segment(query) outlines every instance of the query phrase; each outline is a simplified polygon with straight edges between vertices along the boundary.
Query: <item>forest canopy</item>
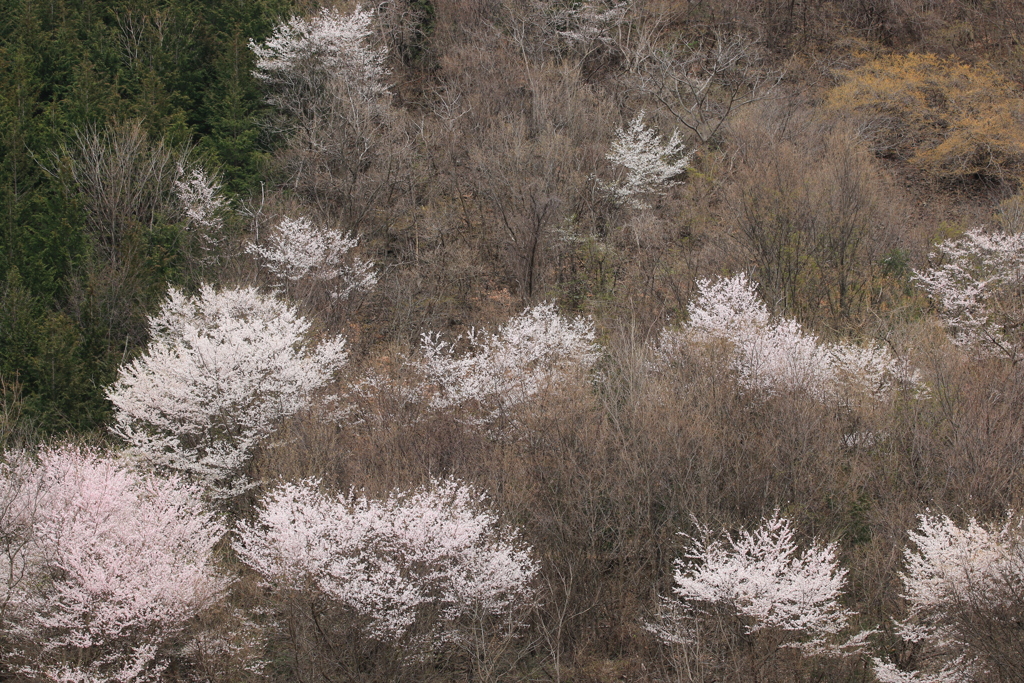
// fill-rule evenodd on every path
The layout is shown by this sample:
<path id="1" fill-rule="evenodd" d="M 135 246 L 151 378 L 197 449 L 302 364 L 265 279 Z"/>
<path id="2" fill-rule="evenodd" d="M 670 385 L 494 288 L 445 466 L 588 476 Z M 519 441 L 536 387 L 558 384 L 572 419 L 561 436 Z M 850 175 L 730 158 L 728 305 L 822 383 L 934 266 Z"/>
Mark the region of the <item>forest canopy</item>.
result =
<path id="1" fill-rule="evenodd" d="M 1024 2 L 954 0 L 388 0 L 370 5 L 340 0 L 7 0 L 0 19 L 0 678 L 22 681 L 750 681 L 1004 682 L 1024 679 L 1024 525 L 1022 438 L 1024 318 Z"/>

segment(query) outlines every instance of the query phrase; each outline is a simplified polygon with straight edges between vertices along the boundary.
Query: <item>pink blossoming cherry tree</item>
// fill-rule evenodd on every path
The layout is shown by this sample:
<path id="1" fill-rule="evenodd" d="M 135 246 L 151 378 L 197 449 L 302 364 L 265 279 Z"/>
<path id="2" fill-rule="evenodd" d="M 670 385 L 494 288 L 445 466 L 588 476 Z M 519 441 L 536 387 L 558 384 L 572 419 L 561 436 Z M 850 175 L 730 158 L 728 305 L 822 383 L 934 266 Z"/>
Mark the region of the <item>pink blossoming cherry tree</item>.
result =
<path id="1" fill-rule="evenodd" d="M 187 635 L 192 620 L 220 599 L 229 582 L 215 568 L 212 550 L 225 531 L 218 519 L 204 507 L 199 490 L 177 479 L 168 480 L 138 473 L 98 451 L 66 445 L 43 449 L 35 456 L 22 452 L 9 452 L 0 471 L 0 591 L 3 600 L 2 627 L 12 646 L 0 656 L 12 668 L 30 676 L 63 683 L 132 683 L 157 679 Z"/>

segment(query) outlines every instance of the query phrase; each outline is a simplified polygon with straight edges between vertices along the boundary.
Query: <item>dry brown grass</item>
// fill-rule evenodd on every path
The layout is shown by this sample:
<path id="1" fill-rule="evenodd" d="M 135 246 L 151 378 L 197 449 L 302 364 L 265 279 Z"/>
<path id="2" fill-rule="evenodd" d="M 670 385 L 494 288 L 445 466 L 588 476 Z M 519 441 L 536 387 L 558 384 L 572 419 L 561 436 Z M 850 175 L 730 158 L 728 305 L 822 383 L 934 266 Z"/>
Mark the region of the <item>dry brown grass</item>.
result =
<path id="1" fill-rule="evenodd" d="M 882 57 L 853 70 L 845 82 L 829 94 L 829 107 L 853 117 L 859 122 L 862 133 L 878 154 L 906 160 L 927 173 L 949 180 L 979 178 L 1014 184 L 1018 181 L 1024 159 L 1024 147 L 1020 141 L 1024 132 L 1024 112 L 1019 105 L 1019 96 L 1012 82 L 985 64 L 970 66 L 940 59 L 932 55 L 911 54 Z"/>

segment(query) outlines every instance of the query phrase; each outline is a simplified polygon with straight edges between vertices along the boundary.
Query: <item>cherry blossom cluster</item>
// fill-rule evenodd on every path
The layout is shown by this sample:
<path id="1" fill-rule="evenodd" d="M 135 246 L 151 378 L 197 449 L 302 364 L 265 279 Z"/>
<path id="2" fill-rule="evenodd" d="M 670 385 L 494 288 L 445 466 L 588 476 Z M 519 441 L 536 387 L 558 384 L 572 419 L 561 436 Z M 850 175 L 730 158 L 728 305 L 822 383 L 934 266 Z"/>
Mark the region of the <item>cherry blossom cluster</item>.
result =
<path id="1" fill-rule="evenodd" d="M 679 183 L 678 178 L 687 171 L 692 154 L 685 153 L 686 148 L 678 132 L 674 131 L 669 141 L 663 141 L 656 130 L 645 126 L 643 122 L 645 112 L 641 111 L 626 129 L 617 129 L 616 137 L 606 158 L 626 169 L 625 178 L 617 183 L 603 186 L 607 193 L 616 201 L 640 210 L 649 206 L 645 198 Z"/>
<path id="2" fill-rule="evenodd" d="M 245 250 L 262 258 L 268 270 L 280 279 L 299 281 L 306 278 L 335 283 L 338 288 L 331 293 L 334 298 L 344 299 L 354 292 L 368 291 L 377 285 L 377 276 L 372 262 L 349 257 L 349 253 L 358 243 L 358 239 L 338 231 L 318 226 L 305 217 L 294 219 L 285 217 L 271 233 L 265 245 L 249 244 Z"/>
<path id="3" fill-rule="evenodd" d="M 962 528 L 946 515 L 925 514 L 919 517 L 919 529 L 910 532 L 912 547 L 905 550 L 906 568 L 902 575 L 908 616 L 896 624 L 899 635 L 906 641 L 925 649 L 924 671 L 904 671 L 891 662 L 875 659 L 875 674 L 882 683 L 940 682 L 961 683 L 977 680 L 987 669 L 985 660 L 972 645 L 968 632 L 976 630 L 972 622 L 985 624 L 989 629 L 1002 627 L 1017 633 L 1024 607 L 1021 587 L 1024 583 L 1024 548 L 1021 522 L 1010 517 L 1001 525 L 984 526 L 972 518 Z"/>
<path id="4" fill-rule="evenodd" d="M 733 367 L 746 387 L 770 391 L 804 390 L 821 400 L 834 399 L 851 390 L 879 398 L 900 383 L 920 388 L 918 376 L 882 346 L 876 344 L 824 343 L 816 336 L 804 331 L 799 323 L 791 319 L 772 317 L 758 295 L 756 286 L 742 273 L 733 277 L 716 280 L 697 280 L 698 294 L 689 307 L 689 322 L 680 330 L 662 332 L 659 344 L 659 356 L 663 362 L 670 362 L 679 356 L 681 349 L 694 343 L 725 341 L 730 348 Z"/>
<path id="5" fill-rule="evenodd" d="M 559 314 L 554 304 L 546 303 L 527 309 L 492 333 L 473 329 L 467 337 L 468 351 L 461 353 L 457 351 L 458 342 L 443 341 L 438 334 L 423 334 L 421 346 L 422 358 L 417 364 L 433 391 L 430 405 L 436 409 L 445 409 L 457 406 L 478 406 L 483 415 L 482 421 L 487 422 L 544 391 L 557 387 L 575 374 L 585 372 L 594 365 L 599 355 L 592 320 L 580 318 L 570 319 Z"/>
<path id="6" fill-rule="evenodd" d="M 958 345 L 978 348 L 989 353 L 1003 354 L 1015 360 L 1020 348 L 1019 328 L 1024 319 L 1019 297 L 1024 289 L 1024 234 L 986 233 L 980 229 L 971 229 L 960 238 L 943 241 L 932 258 L 942 263 L 923 271 L 914 271 L 915 277 L 938 307 L 941 318 Z"/>
<path id="7" fill-rule="evenodd" d="M 333 497 L 321 493 L 315 480 L 282 485 L 266 497 L 254 523 L 240 525 L 235 547 L 240 558 L 260 574 L 272 590 L 315 588 L 316 592 L 364 622 L 366 636 L 385 642 L 401 641 L 414 626 L 432 642 L 458 642 L 463 636 L 458 627 L 478 614 L 511 615 L 532 601 L 532 581 L 539 567 L 513 531 L 501 527 L 496 516 L 486 508 L 484 496 L 459 481 L 439 481 L 410 493 L 396 493 L 380 501 L 350 494 Z M 434 624 L 417 623 L 426 606 L 437 616 Z"/>
<path id="8" fill-rule="evenodd" d="M 106 392 L 115 409 L 114 432 L 146 454 L 154 464 L 191 475 L 219 496 L 233 496 L 248 487 L 243 469 L 255 450 L 275 429 L 281 419 L 308 407 L 347 359 L 344 338 L 327 339 L 314 347 L 307 338 L 310 325 L 290 304 L 251 288 L 226 288 L 219 291 L 206 284 L 194 298 L 172 287 L 162 308 L 149 322 L 151 341 L 143 355 L 120 369 L 118 379 Z"/>
<path id="9" fill-rule="evenodd" d="M 188 174 L 180 165 L 177 172 L 182 179 L 176 180 L 173 185 L 173 190 L 187 223 L 189 229 L 200 231 L 206 241 L 216 242 L 216 234 L 222 227 L 223 221 L 219 214 L 226 202 L 221 192 L 221 184 L 215 179 L 210 177 L 203 168 L 196 166 Z"/>
<path id="10" fill-rule="evenodd" d="M 590 0 L 570 5 L 544 0 L 537 0 L 536 7 L 551 31 L 571 45 L 586 51 L 613 44 L 615 40 L 614 32 L 624 24 L 629 5 L 624 2 L 617 2 L 610 5 L 604 2 Z"/>
<path id="11" fill-rule="evenodd" d="M 55 681 L 130 682 L 153 680 L 169 662 L 172 642 L 182 634 L 192 619 L 219 600 L 229 582 L 215 570 L 212 551 L 225 529 L 203 505 L 199 491 L 176 479 L 164 480 L 132 471 L 98 451 L 67 445 L 44 449 L 34 456 L 21 452 L 8 452 L 0 469 L 0 540 L 0 588 L 3 598 L 3 628 L 19 647 L 0 656 L 22 673 Z"/>
<path id="12" fill-rule="evenodd" d="M 657 636 L 669 641 L 696 637 L 702 620 L 722 611 L 740 618 L 746 635 L 753 636 L 763 631 L 781 632 L 784 646 L 796 648 L 808 654 L 837 654 L 861 647 L 863 635 L 839 644 L 838 636 L 848 629 L 851 612 L 840 605 L 840 598 L 846 579 L 846 570 L 838 567 L 836 544 L 820 545 L 814 544 L 799 553 L 791 522 L 776 513 L 753 531 L 742 529 L 736 537 L 720 537 L 702 527 L 700 537 L 694 539 L 688 555 L 676 563 L 674 612 L 676 619 L 672 629 L 651 627 Z"/>
<path id="13" fill-rule="evenodd" d="M 333 8 L 326 7 L 311 17 L 294 17 L 278 26 L 270 39 L 263 44 L 249 43 L 256 57 L 255 77 L 272 87 L 270 102 L 283 111 L 301 110 L 308 98 L 320 96 L 329 83 L 341 80 L 348 91 L 356 96 L 368 99 L 387 93 L 383 78 L 387 72 L 384 66 L 385 51 L 368 47 L 366 43 L 371 34 L 372 12 L 358 7 L 351 13 L 346 15 Z"/>

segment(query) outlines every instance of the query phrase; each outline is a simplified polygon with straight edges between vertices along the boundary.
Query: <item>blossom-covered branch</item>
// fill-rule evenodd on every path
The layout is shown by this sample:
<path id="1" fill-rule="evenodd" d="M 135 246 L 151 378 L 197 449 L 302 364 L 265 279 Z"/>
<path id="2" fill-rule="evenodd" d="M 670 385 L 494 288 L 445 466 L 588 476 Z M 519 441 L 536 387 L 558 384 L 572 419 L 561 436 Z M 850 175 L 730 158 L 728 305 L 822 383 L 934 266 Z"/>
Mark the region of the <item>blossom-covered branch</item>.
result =
<path id="1" fill-rule="evenodd" d="M 699 680 L 742 680 L 750 671 L 790 670 L 804 657 L 841 657 L 862 652 L 871 631 L 848 636 L 852 613 L 839 602 L 846 583 L 846 570 L 839 568 L 836 543 L 824 545 L 814 540 L 800 552 L 790 520 L 776 513 L 753 530 L 741 529 L 736 535 L 714 534 L 706 527 L 699 527 L 686 556 L 676 562 L 674 597 L 663 600 L 662 609 L 656 620 L 646 628 L 682 655 L 688 670 L 704 671 Z"/>
<path id="2" fill-rule="evenodd" d="M 512 615 L 530 603 L 537 565 L 514 531 L 503 528 L 478 491 L 457 481 L 439 481 L 410 493 L 396 493 L 380 501 L 350 494 L 333 497 L 321 493 L 315 480 L 280 486 L 267 497 L 254 524 L 241 523 L 235 548 L 242 560 L 259 573 L 273 590 L 303 590 L 311 586 L 317 594 L 365 624 L 364 636 L 390 643 L 405 639 L 415 624 L 426 643 L 455 642 L 466 636 L 460 629 L 479 614 Z M 432 623 L 421 622 L 427 605 L 436 616 Z"/>
<path id="3" fill-rule="evenodd" d="M 1018 645 L 1021 620 L 1024 615 L 1024 545 L 1020 520 L 1010 517 L 1002 524 L 986 526 L 972 518 L 962 527 L 945 515 L 924 514 L 919 517 L 920 527 L 910 533 L 911 548 L 905 550 L 906 568 L 902 574 L 907 610 L 906 618 L 896 623 L 898 633 L 904 640 L 917 646 L 919 656 L 902 668 L 889 661 L 875 659 L 875 672 L 881 683 L 904 683 L 934 681 L 944 683 L 966 683 L 997 671 L 1003 672 L 998 680 L 1018 680 L 1022 668 L 1004 655 Z"/>
<path id="4" fill-rule="evenodd" d="M 625 168 L 626 172 L 625 178 L 617 183 L 603 186 L 610 196 L 617 201 L 636 208 L 648 208 L 645 198 L 679 183 L 678 179 L 688 168 L 692 154 L 685 153 L 686 148 L 678 132 L 674 130 L 670 140 L 662 142 L 656 130 L 645 126 L 643 120 L 645 114 L 642 110 L 626 129 L 618 129 L 607 159 Z"/>
<path id="5" fill-rule="evenodd" d="M 836 637 L 847 628 L 851 612 L 842 607 L 839 600 L 845 584 L 846 571 L 838 566 L 836 544 L 812 545 L 799 553 L 791 523 L 776 513 L 753 531 L 742 529 L 736 538 L 713 536 L 707 528 L 701 528 L 702 537 L 695 538 L 686 558 L 676 562 L 675 588 L 680 610 L 691 619 L 701 620 L 705 608 L 723 609 L 741 618 L 747 635 L 772 630 L 784 633 L 785 644 L 813 653 L 839 653 Z"/>
<path id="6" fill-rule="evenodd" d="M 265 245 L 249 244 L 245 250 L 262 258 L 267 269 L 278 278 L 297 281 L 307 278 L 336 283 L 336 289 L 330 293 L 335 298 L 345 299 L 353 292 L 370 291 L 377 284 L 377 276 L 372 262 L 349 256 L 349 252 L 358 245 L 358 239 L 335 230 L 320 227 L 304 217 L 295 219 L 284 218 L 271 233 Z"/>
<path id="7" fill-rule="evenodd" d="M 329 82 L 341 81 L 350 94 L 367 100 L 386 93 L 387 87 L 382 80 L 387 72 L 383 65 L 386 52 L 368 47 L 365 42 L 371 35 L 372 12 L 358 7 L 350 14 L 343 14 L 336 9 L 326 7 L 311 17 L 294 17 L 278 26 L 271 38 L 263 44 L 250 43 L 250 47 L 256 55 L 255 77 L 270 86 L 269 102 L 285 112 L 301 113 L 324 92 Z"/>
<path id="8" fill-rule="evenodd" d="M 434 408 L 443 409 L 474 404 L 482 408 L 484 421 L 490 421 L 514 406 L 562 383 L 575 373 L 585 372 L 596 362 L 598 355 L 593 324 L 590 320 L 580 318 L 570 319 L 560 315 L 554 304 L 546 303 L 528 309 L 499 328 L 495 334 L 473 329 L 468 336 L 469 352 L 458 354 L 455 343 L 443 341 L 437 334 L 424 334 L 421 346 L 423 358 L 418 366 L 435 389 L 431 403 Z"/>
<path id="9" fill-rule="evenodd" d="M 1024 307 L 1021 303 L 1021 296 L 1024 291 L 1024 233 L 1012 234 L 985 233 L 980 229 L 971 229 L 960 238 L 942 242 L 933 258 L 942 258 L 943 263 L 923 271 L 914 271 L 916 279 L 936 304 L 944 324 L 951 332 L 956 343 L 963 346 L 979 348 L 990 353 L 1003 354 L 1015 361 L 1020 348 L 1020 328 L 1024 322 Z"/>

